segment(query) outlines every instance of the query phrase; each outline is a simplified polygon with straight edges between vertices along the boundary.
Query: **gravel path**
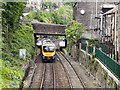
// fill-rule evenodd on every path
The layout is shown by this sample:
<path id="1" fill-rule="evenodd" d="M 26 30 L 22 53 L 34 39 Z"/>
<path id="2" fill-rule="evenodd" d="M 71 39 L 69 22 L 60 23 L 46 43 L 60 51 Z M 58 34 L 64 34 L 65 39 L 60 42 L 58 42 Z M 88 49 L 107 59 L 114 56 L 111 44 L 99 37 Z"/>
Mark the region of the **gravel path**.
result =
<path id="1" fill-rule="evenodd" d="M 42 76 L 44 65 L 41 60 L 41 57 L 39 55 L 36 61 L 37 65 L 33 78 L 33 80 L 32 80 L 30 88 L 40 88 L 42 77 Z"/>

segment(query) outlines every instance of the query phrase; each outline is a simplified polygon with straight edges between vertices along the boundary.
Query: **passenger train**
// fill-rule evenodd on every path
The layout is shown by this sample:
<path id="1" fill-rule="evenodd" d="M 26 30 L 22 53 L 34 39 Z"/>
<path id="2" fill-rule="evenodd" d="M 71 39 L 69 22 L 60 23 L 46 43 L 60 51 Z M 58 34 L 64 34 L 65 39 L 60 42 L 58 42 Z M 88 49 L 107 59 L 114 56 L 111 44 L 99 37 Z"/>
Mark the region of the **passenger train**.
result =
<path id="1" fill-rule="evenodd" d="M 43 38 L 41 41 L 42 46 L 41 44 L 41 50 L 42 60 L 45 61 L 54 61 L 55 59 L 56 51 L 56 47 L 54 43 L 48 38 Z"/>

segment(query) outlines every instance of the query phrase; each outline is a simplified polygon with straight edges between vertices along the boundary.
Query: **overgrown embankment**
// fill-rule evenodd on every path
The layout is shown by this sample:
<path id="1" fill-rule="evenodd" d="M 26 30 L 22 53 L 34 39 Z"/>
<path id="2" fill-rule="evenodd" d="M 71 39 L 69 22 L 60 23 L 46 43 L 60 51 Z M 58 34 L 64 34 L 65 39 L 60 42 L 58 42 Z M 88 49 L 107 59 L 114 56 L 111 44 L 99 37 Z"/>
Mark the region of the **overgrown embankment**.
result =
<path id="1" fill-rule="evenodd" d="M 3 88 L 19 88 L 20 84 L 25 73 L 25 68 L 27 67 L 27 63 L 34 57 L 35 53 L 34 39 L 33 34 L 33 30 L 31 25 L 29 24 L 21 24 L 20 21 L 20 17 L 24 11 L 24 10 L 26 3 L 22 2 L 6 2 L 1 4 L 3 9 L 2 14 L 2 48 L 2 59 L 0 59 L 0 89 Z M 21 57 L 19 57 L 19 49 L 26 49 L 26 59 L 24 59 Z"/>

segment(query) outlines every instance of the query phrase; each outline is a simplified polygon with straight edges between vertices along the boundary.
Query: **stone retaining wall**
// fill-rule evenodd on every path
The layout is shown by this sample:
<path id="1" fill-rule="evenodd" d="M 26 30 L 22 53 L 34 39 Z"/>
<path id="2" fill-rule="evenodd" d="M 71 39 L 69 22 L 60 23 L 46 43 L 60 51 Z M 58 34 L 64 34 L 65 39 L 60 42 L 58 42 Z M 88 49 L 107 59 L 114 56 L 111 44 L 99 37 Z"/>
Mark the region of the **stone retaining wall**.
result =
<path id="1" fill-rule="evenodd" d="M 92 57 L 92 55 L 86 53 L 85 51 L 81 50 L 80 49 L 79 56 L 79 61 L 81 64 L 82 65 L 87 69 L 85 70 L 89 70 L 90 73 L 94 76 L 96 76 L 94 77 L 98 80 L 99 84 L 105 87 L 110 88 L 114 88 L 114 82 L 116 82 L 116 83 L 119 87 L 120 89 L 120 80 L 113 75 L 99 60 L 95 58 L 94 60 Z M 96 62 L 96 66 L 95 64 Z M 105 79 L 106 77 L 106 81 Z"/>

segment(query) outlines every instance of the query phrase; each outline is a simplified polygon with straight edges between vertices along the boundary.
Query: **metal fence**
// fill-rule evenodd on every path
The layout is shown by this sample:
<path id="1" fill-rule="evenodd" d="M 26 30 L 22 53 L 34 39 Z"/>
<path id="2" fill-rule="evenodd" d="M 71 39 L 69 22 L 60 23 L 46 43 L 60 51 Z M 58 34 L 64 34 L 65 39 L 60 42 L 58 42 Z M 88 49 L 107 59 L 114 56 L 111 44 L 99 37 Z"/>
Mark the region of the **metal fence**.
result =
<path id="1" fill-rule="evenodd" d="M 97 59 L 99 59 L 109 70 L 112 71 L 115 75 L 120 78 L 120 64 L 117 63 L 113 58 L 112 55 L 110 55 L 111 53 L 110 52 L 113 52 L 111 51 L 112 49 L 108 49 L 107 51 L 105 51 L 106 53 L 105 53 L 97 48 L 96 48 L 96 52 L 95 55 Z M 86 51 L 86 47 L 87 47 L 87 45 L 85 43 L 81 43 L 81 49 L 83 49 L 84 51 Z M 90 46 L 88 46 L 88 52 L 90 54 L 93 53 L 93 47 Z M 107 54 L 109 54 L 107 55 Z M 109 55 L 109 56 L 108 56 Z M 111 56 L 111 57 L 110 57 Z"/>
<path id="2" fill-rule="evenodd" d="M 82 48 L 85 52 L 86 50 L 86 46 L 88 46 L 84 43 L 81 43 L 81 50 Z"/>
<path id="3" fill-rule="evenodd" d="M 117 76 L 120 78 L 120 65 L 116 62 L 114 61 L 116 60 L 114 60 L 108 56 L 103 52 L 96 48 L 96 58 L 97 58 L 109 69 Z"/>
<path id="4" fill-rule="evenodd" d="M 87 44 L 83 43 L 81 43 L 81 50 L 82 48 L 85 52 L 86 50 Z M 88 47 L 88 52 L 89 54 L 93 53 L 93 47 L 89 46 Z"/>
<path id="5" fill-rule="evenodd" d="M 93 47 L 89 46 L 88 47 L 88 52 L 89 54 L 93 53 Z"/>

